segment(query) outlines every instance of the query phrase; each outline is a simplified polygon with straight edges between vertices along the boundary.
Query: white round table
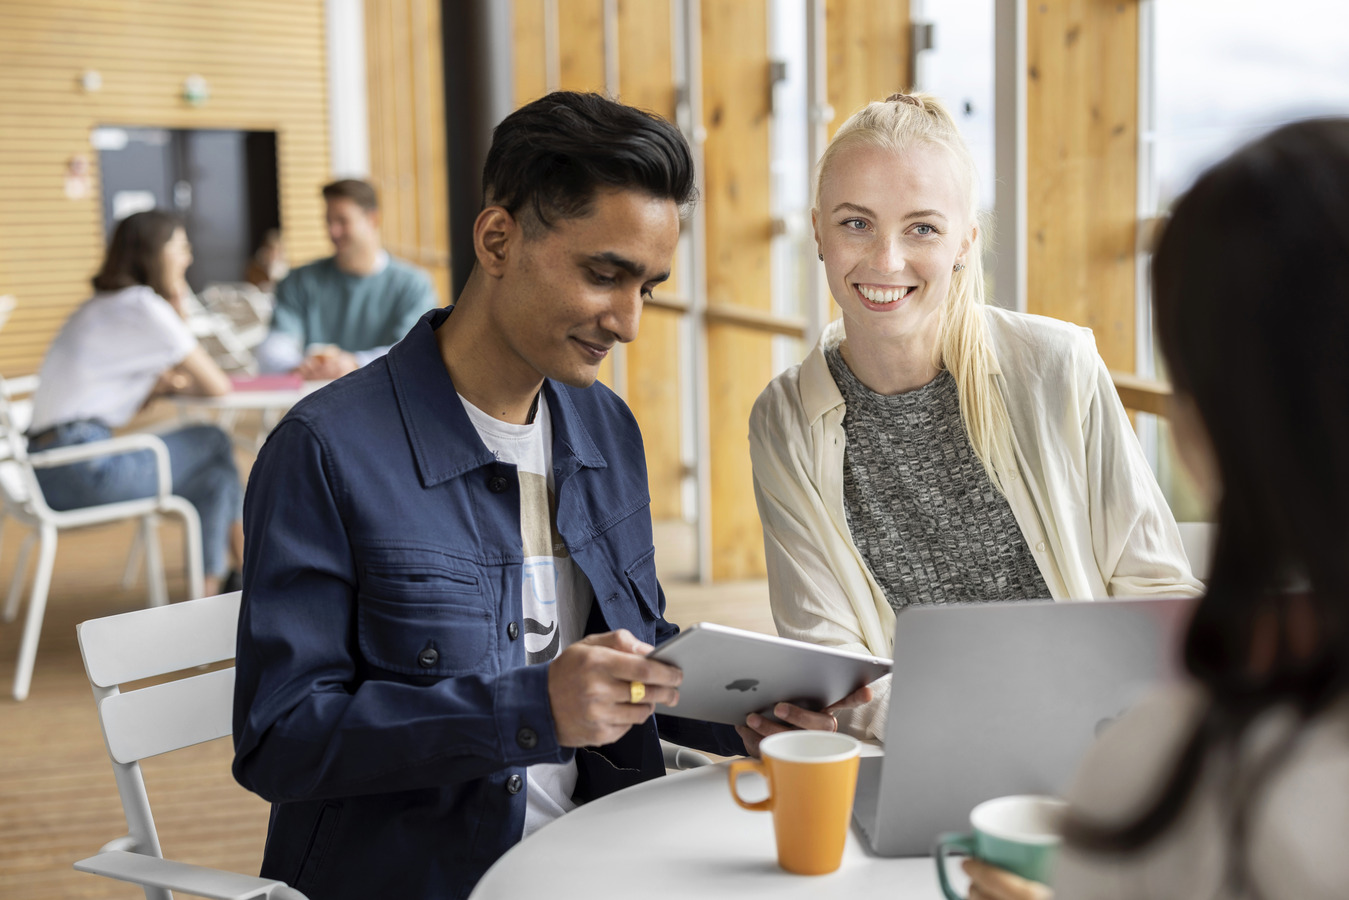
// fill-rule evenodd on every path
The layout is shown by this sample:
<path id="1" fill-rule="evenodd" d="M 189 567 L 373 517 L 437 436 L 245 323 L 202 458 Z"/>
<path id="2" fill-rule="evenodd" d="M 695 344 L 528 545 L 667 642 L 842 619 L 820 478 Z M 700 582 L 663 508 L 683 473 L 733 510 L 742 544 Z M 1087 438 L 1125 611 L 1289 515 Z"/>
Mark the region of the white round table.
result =
<path id="1" fill-rule="evenodd" d="M 731 800 L 725 763 L 684 771 L 638 785 L 587 804 L 546 826 L 510 850 L 484 875 L 469 900 L 518 900 L 523 897 L 545 896 L 552 900 L 598 900 L 639 897 L 644 900 L 734 897 L 810 898 L 839 897 L 897 900 L 942 900 L 931 858 L 882 858 L 873 856 L 856 827 L 850 832 L 840 870 L 820 877 L 789 874 L 777 866 L 771 814 L 744 811 Z M 764 794 L 753 775 L 741 777 L 742 794 L 749 798 Z"/>

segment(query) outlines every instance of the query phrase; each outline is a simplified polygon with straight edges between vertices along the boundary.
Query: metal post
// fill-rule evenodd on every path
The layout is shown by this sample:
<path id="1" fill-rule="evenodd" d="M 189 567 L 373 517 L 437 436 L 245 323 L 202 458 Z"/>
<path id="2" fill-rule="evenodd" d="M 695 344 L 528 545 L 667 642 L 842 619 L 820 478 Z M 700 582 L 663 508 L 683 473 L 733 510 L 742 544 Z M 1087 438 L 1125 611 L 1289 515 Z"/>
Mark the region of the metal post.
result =
<path id="1" fill-rule="evenodd" d="M 995 195 L 996 240 L 994 274 L 994 302 L 1003 307 L 1020 311 L 1027 310 L 1027 0 L 995 0 L 995 169 L 997 176 Z"/>
<path id="2" fill-rule="evenodd" d="M 828 143 L 828 127 L 836 112 L 828 102 L 827 83 L 826 0 L 807 0 L 807 62 L 808 120 L 807 146 L 812 208 L 815 200 L 813 194 L 815 169 Z M 828 319 L 830 297 L 823 266 L 815 266 L 816 277 L 812 281 L 807 297 L 805 346 L 809 349 L 817 343 Z"/>
<path id="3" fill-rule="evenodd" d="M 441 0 L 441 22 L 443 55 L 450 240 L 452 298 L 457 298 L 467 281 L 476 258 L 473 245 L 473 226 L 481 207 L 481 176 L 493 129 L 513 108 L 513 65 L 512 4 L 509 0 Z"/>
<path id="4" fill-rule="evenodd" d="M 690 312 L 686 319 L 691 331 L 693 391 L 693 428 L 696 436 L 693 467 L 696 485 L 697 575 L 700 583 L 709 584 L 712 578 L 710 401 L 708 373 L 706 271 L 706 229 L 704 204 L 700 201 L 691 213 L 685 230 L 688 236 L 688 290 L 690 298 Z M 695 168 L 695 178 L 700 197 L 705 196 L 704 146 L 707 132 L 703 125 L 701 71 L 701 31 L 700 0 L 681 0 L 681 13 L 678 30 L 682 53 L 678 54 L 683 77 L 677 120 L 690 146 Z"/>

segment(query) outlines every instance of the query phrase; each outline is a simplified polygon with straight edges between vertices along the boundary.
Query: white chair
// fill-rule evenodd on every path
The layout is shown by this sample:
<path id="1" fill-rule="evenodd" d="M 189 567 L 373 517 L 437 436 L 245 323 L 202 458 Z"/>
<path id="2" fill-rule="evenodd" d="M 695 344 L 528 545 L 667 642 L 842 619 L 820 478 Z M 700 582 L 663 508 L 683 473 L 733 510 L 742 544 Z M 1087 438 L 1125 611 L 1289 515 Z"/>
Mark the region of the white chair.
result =
<path id="1" fill-rule="evenodd" d="M 11 419 L 11 426 L 21 433 L 26 432 L 31 421 L 32 409 L 31 395 L 36 391 L 39 381 L 39 375 L 33 374 L 5 379 L 3 393 L 10 403 L 9 412 Z M 0 538 L 2 540 L 5 522 L 8 517 L 8 511 L 6 505 L 0 504 Z M 9 454 L 7 441 L 0 440 L 0 463 L 7 459 Z M 0 478 L 6 477 L 4 468 L 0 466 Z"/>
<path id="2" fill-rule="evenodd" d="M 1216 529 L 1212 522 L 1178 522 L 1178 526 L 1183 545 L 1194 577 L 1203 582 L 1207 582 L 1210 569 L 1214 538 L 1216 534 Z"/>
<path id="3" fill-rule="evenodd" d="M 158 533 L 159 516 L 169 514 L 182 518 L 189 597 L 200 597 L 203 591 L 202 553 L 199 516 L 190 502 L 171 493 L 171 472 L 167 448 L 159 438 L 148 434 L 131 435 L 28 454 L 26 439 L 15 421 L 8 382 L 0 377 L 0 498 L 5 516 L 33 529 L 22 544 L 3 611 L 3 622 L 12 622 L 16 617 L 34 543 L 38 543 L 38 561 L 19 650 L 13 693 L 16 700 L 27 699 L 54 566 L 59 531 L 132 519 L 139 519 L 141 548 L 145 555 L 149 605 L 162 607 L 168 600 Z M 144 449 L 154 452 L 158 471 L 158 493 L 146 498 L 62 511 L 51 510 L 45 500 L 34 470 Z"/>
<path id="4" fill-rule="evenodd" d="M 171 890 L 221 900 L 268 898 L 272 900 L 306 900 L 303 894 L 275 880 L 229 872 L 163 859 L 139 760 L 231 735 L 234 675 L 233 667 L 201 672 L 199 668 L 233 658 L 241 594 L 237 592 L 86 621 L 77 627 L 78 639 L 127 822 L 129 833 L 106 844 L 97 854 L 73 864 L 77 870 L 136 884 L 143 887 L 147 900 L 172 900 Z M 121 685 L 187 670 L 188 676 L 123 693 Z"/>
<path id="5" fill-rule="evenodd" d="M 268 335 L 272 303 L 270 296 L 261 292 L 251 284 L 230 284 L 222 283 L 205 287 L 200 297 L 190 294 L 183 299 L 188 325 L 212 358 L 226 371 L 257 374 L 257 362 L 252 350 Z"/>

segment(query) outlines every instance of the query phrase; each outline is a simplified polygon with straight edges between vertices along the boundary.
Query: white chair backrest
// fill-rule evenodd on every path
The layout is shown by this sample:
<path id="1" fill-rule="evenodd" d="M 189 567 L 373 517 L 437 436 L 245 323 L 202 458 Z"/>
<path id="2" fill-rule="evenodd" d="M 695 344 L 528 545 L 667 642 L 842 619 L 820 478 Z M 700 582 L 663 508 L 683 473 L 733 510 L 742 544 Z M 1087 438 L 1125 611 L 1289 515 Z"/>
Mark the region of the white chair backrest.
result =
<path id="1" fill-rule="evenodd" d="M 1178 526 L 1183 545 L 1194 577 L 1202 581 L 1207 581 L 1211 565 L 1211 559 L 1216 528 L 1212 523 L 1202 522 L 1179 522 Z"/>
<path id="2" fill-rule="evenodd" d="M 36 376 L 29 376 L 23 379 L 0 379 L 0 505 L 17 511 L 30 511 L 36 488 L 36 478 L 27 460 L 27 441 L 25 431 L 31 419 L 31 399 L 14 399 L 16 395 L 28 392 L 36 386 Z"/>
<path id="3" fill-rule="evenodd" d="M 241 593 L 235 592 L 87 621 L 76 628 L 88 677 L 94 686 L 99 715 L 110 754 L 116 763 L 124 764 L 232 734 L 233 668 L 219 669 L 122 693 L 120 685 L 233 659 Z"/>

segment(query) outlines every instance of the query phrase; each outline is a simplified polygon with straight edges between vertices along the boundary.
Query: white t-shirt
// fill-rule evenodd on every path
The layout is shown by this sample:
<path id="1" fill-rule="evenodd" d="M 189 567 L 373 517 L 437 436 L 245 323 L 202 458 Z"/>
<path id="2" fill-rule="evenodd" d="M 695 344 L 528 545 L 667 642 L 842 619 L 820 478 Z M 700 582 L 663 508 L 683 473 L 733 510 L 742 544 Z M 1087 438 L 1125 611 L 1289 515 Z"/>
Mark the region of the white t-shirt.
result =
<path id="1" fill-rule="evenodd" d="M 523 621 L 521 628 L 529 665 L 549 663 L 561 650 L 582 637 L 593 600 L 593 589 L 573 560 L 556 529 L 556 503 L 552 470 L 552 434 L 550 410 L 542 394 L 534 423 L 520 426 L 499 421 L 460 398 L 481 439 L 500 461 L 517 466 L 521 502 L 520 518 L 523 553 L 522 592 Z M 525 836 L 577 806 L 570 798 L 578 779 L 575 761 L 564 764 L 541 764 L 528 767 Z"/>
<path id="2" fill-rule="evenodd" d="M 35 396 L 31 434 L 74 420 L 97 419 L 114 428 L 125 426 L 143 405 L 162 373 L 181 362 L 198 343 L 189 327 L 168 302 L 147 286 L 134 286 L 114 292 L 99 293 L 83 304 L 68 318 L 45 355 Z"/>

